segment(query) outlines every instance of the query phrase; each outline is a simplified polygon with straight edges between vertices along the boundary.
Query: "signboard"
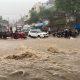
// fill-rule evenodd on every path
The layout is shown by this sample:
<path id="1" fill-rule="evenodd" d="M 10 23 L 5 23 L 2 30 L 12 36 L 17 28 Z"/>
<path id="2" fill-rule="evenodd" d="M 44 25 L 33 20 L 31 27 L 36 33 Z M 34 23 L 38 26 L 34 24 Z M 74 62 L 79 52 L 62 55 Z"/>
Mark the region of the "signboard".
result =
<path id="1" fill-rule="evenodd" d="M 80 23 L 76 23 L 75 25 L 74 23 L 74 28 L 80 30 Z"/>

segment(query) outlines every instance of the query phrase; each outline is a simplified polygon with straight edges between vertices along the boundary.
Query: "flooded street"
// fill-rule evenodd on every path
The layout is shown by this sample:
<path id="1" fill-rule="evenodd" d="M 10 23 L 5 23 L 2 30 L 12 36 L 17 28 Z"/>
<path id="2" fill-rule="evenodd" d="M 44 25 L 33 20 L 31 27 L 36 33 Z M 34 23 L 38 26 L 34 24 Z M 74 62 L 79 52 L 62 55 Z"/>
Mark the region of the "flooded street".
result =
<path id="1" fill-rule="evenodd" d="M 80 0 L 0 0 L 0 80 L 80 80 Z"/>
<path id="2" fill-rule="evenodd" d="M 80 38 L 71 39 L 67 39 L 61 38 L 63 39 L 57 38 L 53 38 L 49 37 L 51 38 L 40 39 L 40 38 L 37 39 L 33 39 L 29 38 L 25 40 L 17 39 L 19 40 L 10 40 L 12 39 L 4 40 L 0 40 L 0 80 L 80 80 L 80 45 L 79 47 L 80 42 Z"/>

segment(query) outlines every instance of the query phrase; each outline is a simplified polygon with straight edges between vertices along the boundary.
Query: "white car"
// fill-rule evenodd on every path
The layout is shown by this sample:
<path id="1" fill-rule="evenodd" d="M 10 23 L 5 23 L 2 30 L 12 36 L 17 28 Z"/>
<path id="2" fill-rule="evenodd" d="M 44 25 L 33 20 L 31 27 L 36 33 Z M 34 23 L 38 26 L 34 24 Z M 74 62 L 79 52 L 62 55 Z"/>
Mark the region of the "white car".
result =
<path id="1" fill-rule="evenodd" d="M 30 30 L 28 34 L 30 37 L 37 37 L 35 38 L 39 37 L 42 38 L 50 36 L 47 34 L 49 33 L 43 32 L 40 30 L 36 30 L 38 29 L 34 30 Z"/>

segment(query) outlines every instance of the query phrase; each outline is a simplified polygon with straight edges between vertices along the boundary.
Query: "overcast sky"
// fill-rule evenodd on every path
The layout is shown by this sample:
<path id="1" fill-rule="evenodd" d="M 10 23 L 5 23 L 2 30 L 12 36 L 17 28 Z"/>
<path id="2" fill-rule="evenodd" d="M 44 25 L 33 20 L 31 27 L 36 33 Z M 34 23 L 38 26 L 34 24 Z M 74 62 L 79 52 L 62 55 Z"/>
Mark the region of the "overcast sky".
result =
<path id="1" fill-rule="evenodd" d="M 11 22 L 15 20 L 16 21 L 17 20 L 22 16 L 27 14 L 30 9 L 35 3 L 39 1 L 44 2 L 48 0 L 0 0 L 0 16 L 3 16 L 3 18 L 8 20 L 8 18 Z"/>

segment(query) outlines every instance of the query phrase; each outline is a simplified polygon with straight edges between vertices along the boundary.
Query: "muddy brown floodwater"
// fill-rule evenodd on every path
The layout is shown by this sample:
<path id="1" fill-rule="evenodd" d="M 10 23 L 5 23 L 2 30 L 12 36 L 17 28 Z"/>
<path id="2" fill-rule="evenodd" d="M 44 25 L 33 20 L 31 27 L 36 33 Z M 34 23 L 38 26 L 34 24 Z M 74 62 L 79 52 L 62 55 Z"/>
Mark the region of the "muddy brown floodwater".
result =
<path id="1" fill-rule="evenodd" d="M 80 38 L 71 39 L 67 39 L 61 38 L 63 39 L 57 38 L 53 38 L 49 37 L 51 38 L 39 39 L 33 39 L 29 38 L 25 40 L 20 40 L 22 39 L 16 40 L 10 40 L 12 39 L 4 40 L 0 40 L 0 80 L 80 80 Z"/>

